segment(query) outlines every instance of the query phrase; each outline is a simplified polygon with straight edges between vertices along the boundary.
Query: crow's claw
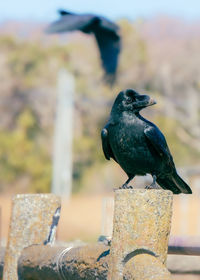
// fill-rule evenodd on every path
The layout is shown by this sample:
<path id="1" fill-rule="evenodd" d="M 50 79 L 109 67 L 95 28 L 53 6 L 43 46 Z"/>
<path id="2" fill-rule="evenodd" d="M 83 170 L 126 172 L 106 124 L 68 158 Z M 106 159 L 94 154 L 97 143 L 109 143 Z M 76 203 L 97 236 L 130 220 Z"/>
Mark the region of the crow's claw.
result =
<path id="1" fill-rule="evenodd" d="M 152 184 L 150 185 L 145 187 L 145 189 L 160 189 L 160 187 L 156 184 Z"/>
<path id="2" fill-rule="evenodd" d="M 118 188 L 121 189 L 133 189 L 133 187 L 131 186 L 126 185 L 128 184 L 124 184 L 120 187 Z"/>

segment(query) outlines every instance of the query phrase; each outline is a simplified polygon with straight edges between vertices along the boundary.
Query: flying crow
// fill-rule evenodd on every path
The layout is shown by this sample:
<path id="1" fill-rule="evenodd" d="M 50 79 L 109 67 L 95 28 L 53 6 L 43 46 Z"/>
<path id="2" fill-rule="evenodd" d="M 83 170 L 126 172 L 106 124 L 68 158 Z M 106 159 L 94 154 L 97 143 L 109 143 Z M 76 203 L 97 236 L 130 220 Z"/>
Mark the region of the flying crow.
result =
<path id="1" fill-rule="evenodd" d="M 180 177 L 177 173 L 173 159 L 164 136 L 157 126 L 144 118 L 140 114 L 140 110 L 157 103 L 147 95 L 141 95 L 132 89 L 128 89 L 119 93 L 113 105 L 108 123 L 106 125 L 103 129 L 101 134 L 102 140 L 102 145 L 105 157 L 109 160 L 112 158 L 121 166 L 128 176 L 128 179 L 121 188 L 129 188 L 128 183 L 137 175 L 142 175 L 151 174 L 153 178 L 153 183 L 146 188 L 156 188 L 156 182 L 164 189 L 170 190 L 175 194 L 183 193 L 187 194 L 191 194 L 192 192 L 190 188 Z"/>
<path id="2" fill-rule="evenodd" d="M 101 16 L 90 14 L 77 14 L 62 10 L 59 10 L 61 17 L 60 19 L 54 22 L 47 27 L 46 32 L 49 33 L 60 33 L 74 31 L 79 30 L 87 34 L 93 33 L 96 39 L 97 43 L 99 49 L 103 67 L 105 71 L 107 81 L 111 83 L 114 82 L 118 63 L 118 59 L 120 51 L 121 46 L 121 42 L 119 33 L 119 28 L 116 24 Z"/>

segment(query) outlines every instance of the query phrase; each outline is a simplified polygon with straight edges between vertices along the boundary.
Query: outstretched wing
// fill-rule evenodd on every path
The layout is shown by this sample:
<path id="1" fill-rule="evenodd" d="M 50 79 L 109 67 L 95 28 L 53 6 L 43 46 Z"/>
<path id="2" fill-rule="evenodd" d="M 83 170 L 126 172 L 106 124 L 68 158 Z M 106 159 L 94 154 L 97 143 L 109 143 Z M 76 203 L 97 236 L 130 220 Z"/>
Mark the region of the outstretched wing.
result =
<path id="1" fill-rule="evenodd" d="M 59 11 L 61 18 L 58 20 L 52 23 L 47 27 L 46 32 L 49 33 L 59 33 L 68 32 L 72 31 L 79 30 L 83 31 L 85 29 L 93 23 L 93 21 L 96 21 L 96 17 L 94 15 L 86 14 L 76 14 L 62 10 Z"/>
<path id="2" fill-rule="evenodd" d="M 175 168 L 174 162 L 167 144 L 166 140 L 164 136 L 157 127 L 151 126 L 147 126 L 149 127 L 145 128 L 144 132 L 147 139 L 157 153 L 158 154 L 165 159 L 168 164 L 172 167 Z"/>
<path id="3" fill-rule="evenodd" d="M 101 134 L 102 144 L 103 151 L 106 159 L 109 160 L 111 159 L 109 158 L 113 158 L 117 163 L 117 161 L 113 153 L 109 142 L 108 133 L 108 126 L 109 125 L 105 126 L 102 130 Z"/>
<path id="4" fill-rule="evenodd" d="M 117 69 L 118 63 L 118 59 L 121 47 L 121 42 L 120 37 L 116 31 L 116 30 L 110 28 L 106 28 L 99 25 L 98 28 L 97 28 L 93 31 L 96 38 L 99 49 L 102 62 L 102 65 L 107 75 L 110 75 L 114 77 Z"/>
<path id="5" fill-rule="evenodd" d="M 59 33 L 68 32 L 72 31 L 79 30 L 85 33 L 94 33 L 100 53 L 101 61 L 102 61 L 102 65 L 106 74 L 105 78 L 106 78 L 107 82 L 111 84 L 115 81 L 115 76 L 118 64 L 118 57 L 120 52 L 121 44 L 121 40 L 118 31 L 119 27 L 114 23 L 103 17 L 95 15 L 89 14 L 77 14 L 69 12 L 64 10 L 60 10 L 59 13 L 62 17 L 60 19 L 50 24 L 46 29 L 46 33 Z"/>

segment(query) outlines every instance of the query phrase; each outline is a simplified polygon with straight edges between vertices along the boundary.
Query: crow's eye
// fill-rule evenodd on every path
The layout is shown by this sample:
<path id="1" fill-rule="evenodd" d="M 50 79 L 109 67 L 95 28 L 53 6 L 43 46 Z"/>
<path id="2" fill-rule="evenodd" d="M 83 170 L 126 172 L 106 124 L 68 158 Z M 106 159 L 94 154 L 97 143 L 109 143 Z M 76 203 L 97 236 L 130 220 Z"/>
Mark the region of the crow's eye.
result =
<path id="1" fill-rule="evenodd" d="M 131 103 L 133 101 L 131 97 L 128 97 L 126 101 L 128 102 L 126 103 Z"/>
<path id="2" fill-rule="evenodd" d="M 127 103 L 131 103 L 136 101 L 136 98 L 134 97 L 127 97 L 126 101 Z"/>

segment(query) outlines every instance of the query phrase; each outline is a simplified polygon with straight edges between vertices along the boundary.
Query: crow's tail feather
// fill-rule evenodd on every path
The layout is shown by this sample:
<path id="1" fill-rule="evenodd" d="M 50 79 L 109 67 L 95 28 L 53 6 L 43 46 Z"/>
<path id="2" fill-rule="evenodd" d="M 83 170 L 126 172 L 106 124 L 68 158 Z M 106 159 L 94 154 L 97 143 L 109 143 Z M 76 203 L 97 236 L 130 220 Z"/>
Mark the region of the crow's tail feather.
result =
<path id="1" fill-rule="evenodd" d="M 157 178 L 157 180 L 156 180 L 160 186 L 164 189 L 166 189 L 170 190 L 175 194 L 183 193 L 187 194 L 191 194 L 192 192 L 192 190 L 190 188 L 175 171 L 172 176 L 168 177 L 167 175 L 165 178 Z"/>
<path id="2" fill-rule="evenodd" d="M 192 190 L 191 189 L 181 177 L 175 172 L 174 173 L 172 179 L 173 181 L 178 187 L 182 193 L 188 194 L 192 194 Z"/>

